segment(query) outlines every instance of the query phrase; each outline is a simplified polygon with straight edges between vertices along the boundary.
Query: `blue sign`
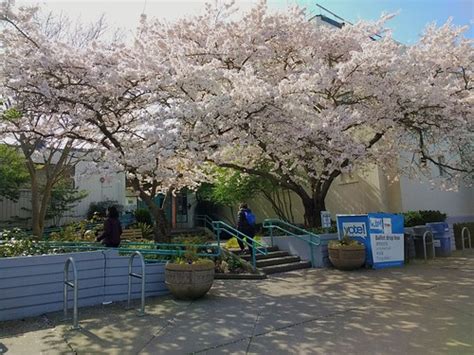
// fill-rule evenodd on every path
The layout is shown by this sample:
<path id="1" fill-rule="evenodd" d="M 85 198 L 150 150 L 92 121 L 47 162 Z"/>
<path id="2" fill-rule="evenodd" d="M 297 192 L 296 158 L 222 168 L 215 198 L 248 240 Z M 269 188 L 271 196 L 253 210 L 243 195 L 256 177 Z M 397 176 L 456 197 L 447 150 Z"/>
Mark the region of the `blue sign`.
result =
<path id="1" fill-rule="evenodd" d="M 376 269 L 388 267 L 401 266 L 404 262 L 404 234 L 403 217 L 400 215 L 381 213 L 370 213 L 366 215 L 337 215 L 337 227 L 340 240 L 343 236 L 348 236 L 364 244 L 366 248 L 366 265 Z"/>
<path id="2" fill-rule="evenodd" d="M 351 237 L 349 238 L 356 240 L 365 245 L 366 249 L 366 265 L 370 267 L 373 265 L 371 248 L 369 234 L 369 230 L 368 219 L 367 215 L 336 215 L 337 223 L 337 227 L 338 231 L 339 239 L 341 239 L 345 236 Z"/>
<path id="3" fill-rule="evenodd" d="M 382 268 L 400 266 L 404 265 L 404 220 L 402 215 L 379 213 L 369 213 L 368 216 L 370 229 L 369 233 L 373 260 L 373 267 L 377 269 Z"/>

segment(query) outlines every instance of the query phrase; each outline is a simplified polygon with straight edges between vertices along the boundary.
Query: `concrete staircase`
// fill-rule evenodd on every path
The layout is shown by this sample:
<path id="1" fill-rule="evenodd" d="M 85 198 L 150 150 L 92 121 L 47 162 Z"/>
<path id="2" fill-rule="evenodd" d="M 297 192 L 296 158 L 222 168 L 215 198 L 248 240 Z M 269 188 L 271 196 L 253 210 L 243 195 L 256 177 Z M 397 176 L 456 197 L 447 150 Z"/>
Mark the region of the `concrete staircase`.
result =
<path id="1" fill-rule="evenodd" d="M 285 251 L 281 251 L 276 247 L 267 247 L 268 253 L 267 255 L 257 255 L 257 268 L 264 272 L 266 274 L 272 274 L 284 272 L 301 269 L 310 268 L 312 264 L 308 261 L 302 261 L 299 256 L 293 256 Z M 238 255 L 243 259 L 247 261 L 251 261 L 250 255 L 247 254 L 243 255 Z"/>

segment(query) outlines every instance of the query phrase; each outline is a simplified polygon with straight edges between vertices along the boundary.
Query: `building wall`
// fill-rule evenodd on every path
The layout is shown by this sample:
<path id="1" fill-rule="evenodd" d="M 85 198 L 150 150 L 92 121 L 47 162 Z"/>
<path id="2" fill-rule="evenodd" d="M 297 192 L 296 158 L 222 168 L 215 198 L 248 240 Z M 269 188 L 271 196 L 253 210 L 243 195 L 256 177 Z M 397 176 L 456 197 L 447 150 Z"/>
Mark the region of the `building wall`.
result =
<path id="1" fill-rule="evenodd" d="M 474 216 L 474 188 L 461 187 L 458 191 L 444 191 L 436 187 L 432 188 L 429 183 L 412 180 L 406 177 L 402 177 L 401 182 L 402 188 L 401 193 L 402 207 L 402 211 L 415 210 L 439 210 L 445 213 L 450 217 Z"/>
<path id="2" fill-rule="evenodd" d="M 88 195 L 82 200 L 72 209 L 66 212 L 60 222 L 61 225 L 85 218 L 89 207 L 90 203 L 108 200 L 117 201 L 120 205 L 127 205 L 125 183 L 125 173 L 93 172 L 91 163 L 84 161 L 78 163 L 75 169 L 74 184 L 78 189 L 87 191 Z M 26 228 L 30 228 L 31 206 L 31 194 L 30 190 L 21 190 L 19 200 L 15 202 L 7 199 L 0 200 L 0 227 L 16 226 Z M 46 226 L 52 225 L 54 221 L 47 221 Z M 22 221 L 16 220 L 16 216 L 21 217 Z M 103 181 L 101 184 L 101 177 L 104 177 Z"/>
<path id="3" fill-rule="evenodd" d="M 385 212 L 396 213 L 411 210 L 439 210 L 448 214 L 448 217 L 455 217 L 474 216 L 474 189 L 463 187 L 457 192 L 449 192 L 431 188 L 425 184 L 392 174 L 392 177 L 387 177 L 388 173 L 377 167 L 373 167 L 362 174 L 345 175 L 336 179 L 329 190 L 326 200 L 326 209 L 330 211 L 333 219 L 339 214 L 361 214 L 369 212 Z M 263 196 L 257 196 L 247 201 L 257 218 L 258 223 L 267 218 L 276 218 L 277 216 L 270 204 Z M 295 223 L 300 224 L 304 223 L 304 209 L 300 199 L 297 195 L 291 192 L 291 202 Z M 238 206 L 234 206 L 233 211 L 229 208 L 222 208 L 221 217 L 234 224 Z"/>
<path id="4" fill-rule="evenodd" d="M 108 200 L 113 201 L 117 201 L 121 206 L 127 206 L 125 173 L 119 173 L 111 172 L 106 169 L 101 170 L 99 172 L 92 170 L 93 166 L 90 162 L 84 161 L 77 164 L 75 175 L 75 186 L 80 190 L 84 190 L 88 192 L 87 197 L 82 200 L 75 208 L 75 215 L 81 218 L 85 217 L 90 204 L 93 202 L 99 202 Z"/>

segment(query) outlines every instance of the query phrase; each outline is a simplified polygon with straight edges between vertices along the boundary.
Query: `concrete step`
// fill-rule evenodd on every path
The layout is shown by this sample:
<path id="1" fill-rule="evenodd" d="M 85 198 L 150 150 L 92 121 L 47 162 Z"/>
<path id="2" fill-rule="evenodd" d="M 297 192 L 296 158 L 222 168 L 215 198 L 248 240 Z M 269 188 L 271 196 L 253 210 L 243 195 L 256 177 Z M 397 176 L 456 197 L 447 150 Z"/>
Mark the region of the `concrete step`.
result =
<path id="1" fill-rule="evenodd" d="M 279 248 L 277 246 L 269 247 L 271 246 L 267 247 L 267 251 L 270 252 L 279 251 Z M 233 253 L 238 254 L 240 253 L 240 249 L 233 248 L 231 249 L 226 249 L 229 251 Z M 246 249 L 246 253 L 248 256 L 248 249 Z"/>
<path id="2" fill-rule="evenodd" d="M 276 246 L 267 246 L 266 248 L 268 252 L 272 252 L 279 251 L 279 248 Z"/>
<path id="3" fill-rule="evenodd" d="M 310 268 L 312 264 L 308 261 L 301 261 L 299 262 L 289 263 L 285 264 L 269 266 L 260 268 L 260 270 L 266 273 L 267 275 L 270 274 L 280 273 L 294 270 Z"/>
<path id="4" fill-rule="evenodd" d="M 282 257 L 267 259 L 265 259 L 257 261 L 257 267 L 260 268 L 275 265 L 286 264 L 291 263 L 298 262 L 301 260 L 299 256 L 293 256 L 288 256 Z"/>
<path id="5" fill-rule="evenodd" d="M 281 257 L 285 257 L 291 255 L 287 252 L 283 251 L 273 251 L 275 252 L 270 252 L 266 255 L 257 255 L 256 259 L 259 260 L 275 258 Z M 247 255 L 240 255 L 241 258 L 247 261 L 250 261 L 251 259 L 249 254 L 245 254 Z"/>

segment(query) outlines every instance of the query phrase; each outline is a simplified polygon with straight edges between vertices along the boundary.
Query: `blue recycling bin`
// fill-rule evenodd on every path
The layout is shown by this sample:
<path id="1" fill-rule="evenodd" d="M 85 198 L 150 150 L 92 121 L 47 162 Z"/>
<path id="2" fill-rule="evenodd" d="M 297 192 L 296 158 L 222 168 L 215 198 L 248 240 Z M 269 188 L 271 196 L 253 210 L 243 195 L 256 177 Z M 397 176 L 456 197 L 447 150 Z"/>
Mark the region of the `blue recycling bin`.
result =
<path id="1" fill-rule="evenodd" d="M 436 257 L 447 257 L 451 255 L 451 239 L 449 233 L 449 228 L 447 223 L 443 222 L 436 222 L 432 223 L 427 223 L 426 225 L 429 230 L 433 233 L 434 239 L 435 249 L 435 253 Z"/>

